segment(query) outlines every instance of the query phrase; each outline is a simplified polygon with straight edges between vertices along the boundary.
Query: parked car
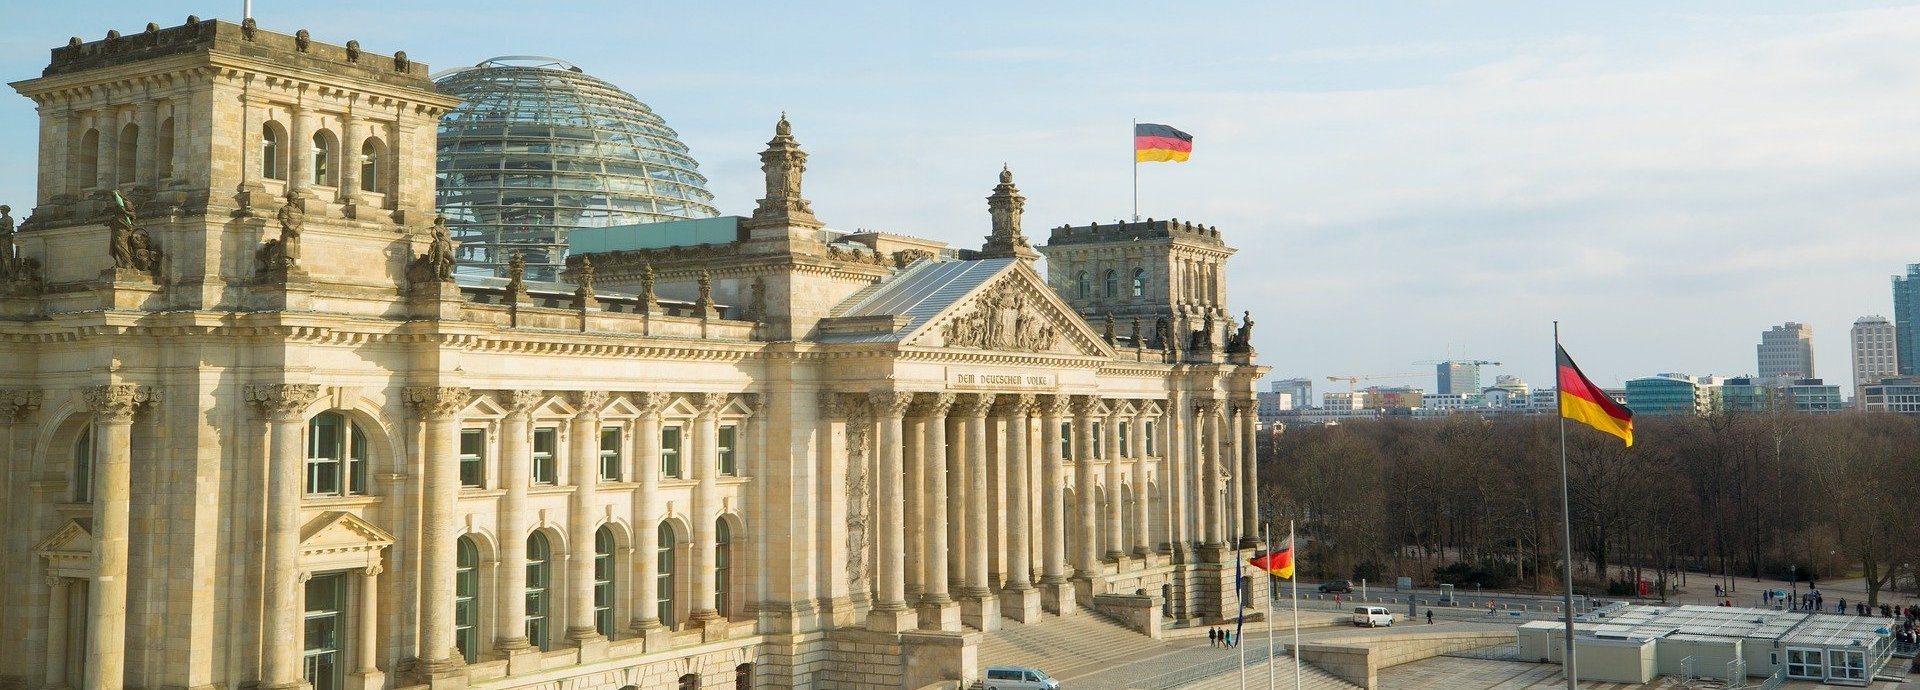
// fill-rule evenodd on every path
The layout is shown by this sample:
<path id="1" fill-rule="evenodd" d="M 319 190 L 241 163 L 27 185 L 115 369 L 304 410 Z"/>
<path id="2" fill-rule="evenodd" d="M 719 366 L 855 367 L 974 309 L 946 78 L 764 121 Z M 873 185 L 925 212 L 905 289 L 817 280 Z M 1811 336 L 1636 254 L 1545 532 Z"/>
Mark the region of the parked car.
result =
<path id="1" fill-rule="evenodd" d="M 994 666 L 986 669 L 983 680 L 985 690 L 1059 690 L 1061 684 L 1036 668 L 1028 667 Z"/>
<path id="2" fill-rule="evenodd" d="M 1369 627 L 1391 626 L 1393 621 L 1392 615 L 1386 608 L 1377 606 L 1361 606 L 1353 610 L 1352 619 L 1353 625 Z"/>
<path id="3" fill-rule="evenodd" d="M 1341 579 L 1325 582 L 1320 585 L 1318 591 L 1321 593 L 1351 593 L 1354 591 L 1353 584 L 1350 580 Z"/>

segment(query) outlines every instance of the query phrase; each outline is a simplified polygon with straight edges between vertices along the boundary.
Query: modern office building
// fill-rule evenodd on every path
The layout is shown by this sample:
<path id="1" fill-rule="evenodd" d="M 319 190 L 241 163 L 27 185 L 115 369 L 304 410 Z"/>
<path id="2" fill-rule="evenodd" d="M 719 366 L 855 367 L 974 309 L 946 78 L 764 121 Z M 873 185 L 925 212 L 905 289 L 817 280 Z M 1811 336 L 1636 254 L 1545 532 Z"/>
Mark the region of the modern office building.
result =
<path id="1" fill-rule="evenodd" d="M 1718 380 L 1675 373 L 1663 373 L 1655 376 L 1628 379 L 1625 389 L 1626 404 L 1636 415 L 1655 416 L 1704 415 L 1711 413 L 1718 406 Z"/>
<path id="2" fill-rule="evenodd" d="M 1758 375 L 1762 378 L 1788 377 L 1795 378 L 1815 378 L 1811 328 L 1804 324 L 1788 322 L 1763 332 L 1760 343 L 1757 347 L 1758 359 Z"/>
<path id="3" fill-rule="evenodd" d="M 1863 316 L 1855 321 L 1851 329 L 1853 379 L 1857 400 L 1861 387 L 1885 378 L 1899 375 L 1899 360 L 1895 325 L 1882 316 Z"/>
<path id="4" fill-rule="evenodd" d="M 1736 377 L 1727 379 L 1720 388 L 1720 409 L 1729 413 L 1763 413 L 1832 414 L 1845 410 L 1845 401 L 1837 384 L 1826 384 L 1820 379 Z"/>
<path id="5" fill-rule="evenodd" d="M 1437 392 L 1444 395 L 1459 394 L 1478 395 L 1481 391 L 1481 365 L 1499 363 L 1474 360 L 1449 360 L 1435 363 Z"/>
<path id="6" fill-rule="evenodd" d="M 631 94 L 560 59 L 516 56 L 494 58 L 434 75 L 436 90 L 461 100 L 438 124 L 436 203 L 459 247 L 458 270 L 505 277 L 510 260 L 519 255 L 527 279 L 552 281 L 564 267 L 571 230 L 715 216 L 711 194 L 686 146 L 658 114 Z"/>
<path id="7" fill-rule="evenodd" d="M 1229 618 L 1265 593 L 1265 577 L 1237 589 L 1234 565 L 1256 548 L 1255 361 L 1249 323 L 1226 329 L 1225 245 L 1218 231 L 1140 222 L 1073 236 L 1073 254 L 1049 261 L 1064 276 L 1103 271 L 1095 257 L 1160 258 L 1134 240 L 1176 233 L 1206 259 L 1207 291 L 1169 290 L 1156 270 L 1128 304 L 1147 322 L 1215 324 L 1122 341 L 1060 297 L 1077 286 L 1046 281 L 1020 224 L 1024 198 L 1003 168 L 977 222 L 987 240 L 978 248 L 824 227 L 802 189 L 808 160 L 783 117 L 761 155 L 766 194 L 725 243 L 599 251 L 569 256 L 563 284 L 529 279 L 531 259 L 508 260 L 505 277 L 459 274 L 451 230 L 435 219 L 435 126 L 459 100 L 436 89 L 425 64 L 256 26 L 191 19 L 184 25 L 55 47 L 42 74 L 11 84 L 38 108 L 37 193 L 0 269 L 0 628 L 0 688 L 446 690 L 970 687 L 982 641 L 1008 619 L 1035 625 L 1090 607 L 1080 622 L 1173 620 L 1188 628 Z"/>
<path id="8" fill-rule="evenodd" d="M 1297 406 L 1310 406 L 1315 399 L 1313 392 L 1314 385 L 1312 379 L 1301 377 L 1276 380 L 1271 383 L 1272 392 L 1290 394 L 1291 398 Z"/>
<path id="9" fill-rule="evenodd" d="M 1892 293 L 1894 308 L 1894 325 L 1896 333 L 1896 352 L 1898 372 L 1903 376 L 1911 376 L 1920 371 L 1920 263 L 1907 264 L 1907 274 L 1892 276 Z"/>
<path id="10" fill-rule="evenodd" d="M 1878 381 L 1864 385 L 1856 394 L 1860 407 L 1869 412 L 1886 412 L 1911 415 L 1920 413 L 1920 377 L 1889 377 Z"/>

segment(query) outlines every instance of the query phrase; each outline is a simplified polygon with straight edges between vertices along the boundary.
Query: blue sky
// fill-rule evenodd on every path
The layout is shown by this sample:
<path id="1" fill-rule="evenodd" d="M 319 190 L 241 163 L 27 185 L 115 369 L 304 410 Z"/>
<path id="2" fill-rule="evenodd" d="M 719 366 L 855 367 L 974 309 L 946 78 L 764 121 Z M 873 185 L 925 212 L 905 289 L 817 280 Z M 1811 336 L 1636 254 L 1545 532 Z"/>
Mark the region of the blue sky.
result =
<path id="1" fill-rule="evenodd" d="M 1253 310 L 1262 360 L 1287 377 L 1375 373 L 1416 371 L 1413 361 L 1465 355 L 1508 363 L 1492 370 L 1546 383 L 1551 369 L 1550 320 L 1560 318 L 1568 347 L 1603 386 L 1661 371 L 1751 374 L 1760 331 L 1789 319 L 1814 326 L 1819 375 L 1848 382 L 1847 328 L 1858 315 L 1892 315 L 1888 277 L 1920 259 L 1920 135 L 1920 6 L 1882 2 L 1476 2 L 1022 3 L 912 3 L 306 2 L 258 1 L 254 12 L 264 28 L 388 52 L 399 49 L 439 70 L 510 54 L 557 55 L 629 90 L 664 116 L 693 150 L 724 213 L 747 213 L 760 190 L 757 154 L 782 110 L 811 157 L 806 192 L 830 226 L 911 232 L 973 247 L 988 230 L 985 197 L 1006 162 L 1026 195 L 1029 235 L 1058 224 L 1113 220 L 1129 214 L 1129 119 L 1167 123 L 1196 135 L 1193 162 L 1141 167 L 1141 214 L 1215 224 L 1240 251 L 1228 270 L 1232 307 Z M 65 38 L 179 24 L 188 14 L 235 19 L 241 3 L 101 2 L 15 5 L 0 41 L 0 78 L 32 78 Z M 0 108 L 0 202 L 30 206 L 36 114 L 25 98 Z"/>

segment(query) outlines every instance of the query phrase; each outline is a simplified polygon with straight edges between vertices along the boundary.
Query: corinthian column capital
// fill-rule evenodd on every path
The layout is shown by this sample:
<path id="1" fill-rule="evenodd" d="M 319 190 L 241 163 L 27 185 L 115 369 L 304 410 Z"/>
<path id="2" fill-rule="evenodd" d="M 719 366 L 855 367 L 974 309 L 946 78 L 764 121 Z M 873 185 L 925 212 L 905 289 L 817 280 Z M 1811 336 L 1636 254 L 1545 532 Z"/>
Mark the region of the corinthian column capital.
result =
<path id="1" fill-rule="evenodd" d="M 465 407 L 471 398 L 471 389 L 463 387 L 427 387 L 410 387 L 405 390 L 405 402 L 421 416 L 430 419 L 442 419 L 452 417 Z"/>
<path id="2" fill-rule="evenodd" d="M 572 394 L 571 398 L 580 416 L 594 416 L 609 402 L 609 394 L 604 391 L 577 391 Z"/>
<path id="3" fill-rule="evenodd" d="M 868 401 L 872 408 L 874 415 L 882 418 L 897 419 L 903 417 L 916 398 L 913 393 L 888 390 L 871 392 L 868 396 Z"/>
<path id="4" fill-rule="evenodd" d="M 1042 414 L 1051 417 L 1064 417 L 1070 414 L 1072 405 L 1072 396 L 1057 394 L 1043 396 L 1038 402 L 1038 406 Z"/>
<path id="5" fill-rule="evenodd" d="M 244 390 L 247 401 L 271 419 L 283 420 L 301 415 L 319 395 L 321 387 L 317 384 L 302 384 L 270 383 L 268 384 L 249 384 Z"/>
<path id="6" fill-rule="evenodd" d="M 43 393 L 37 390 L 17 389 L 0 390 L 0 422 L 9 423 L 22 420 L 30 416 L 40 408 L 43 398 Z"/>
<path id="7" fill-rule="evenodd" d="M 506 416 L 524 418 L 528 416 L 542 403 L 546 400 L 546 394 L 539 390 L 512 390 L 498 397 L 506 411 Z"/>
<path id="8" fill-rule="evenodd" d="M 966 418 L 978 418 L 986 416 L 992 406 L 994 396 L 990 394 L 960 394 L 955 397 L 954 406 L 954 415 Z"/>
<path id="9" fill-rule="evenodd" d="M 84 396 L 88 407 L 99 421 L 108 422 L 130 422 L 137 407 L 159 399 L 158 391 L 149 387 L 129 384 L 116 384 L 90 387 L 85 391 Z"/>

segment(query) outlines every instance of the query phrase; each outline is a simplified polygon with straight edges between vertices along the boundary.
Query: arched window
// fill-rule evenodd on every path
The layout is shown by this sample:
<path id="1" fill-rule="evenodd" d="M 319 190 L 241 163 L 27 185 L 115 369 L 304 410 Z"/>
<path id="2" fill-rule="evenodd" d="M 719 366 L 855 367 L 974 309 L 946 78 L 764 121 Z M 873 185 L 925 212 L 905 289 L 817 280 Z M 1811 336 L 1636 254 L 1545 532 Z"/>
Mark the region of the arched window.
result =
<path id="1" fill-rule="evenodd" d="M 137 124 L 129 123 L 122 128 L 117 144 L 117 151 L 115 157 L 115 184 L 136 182 L 138 143 L 140 132 Z"/>
<path id="2" fill-rule="evenodd" d="M 737 690 L 752 690 L 753 686 L 753 663 L 745 663 L 737 666 L 735 671 L 736 675 L 735 686 Z"/>
<path id="3" fill-rule="evenodd" d="M 724 617 L 728 615 L 730 580 L 731 531 L 725 516 L 716 520 L 715 543 L 715 594 L 714 609 Z"/>
<path id="4" fill-rule="evenodd" d="M 159 172 L 158 177 L 163 179 L 170 178 L 174 175 L 173 161 L 174 153 L 174 122 L 172 118 L 167 118 L 160 124 L 156 141 L 156 162 Z"/>
<path id="5" fill-rule="evenodd" d="M 74 447 L 72 488 L 73 501 L 77 503 L 91 503 L 93 491 L 94 446 L 91 431 L 91 424 L 82 429 Z"/>
<path id="6" fill-rule="evenodd" d="M 1076 276 L 1076 281 L 1077 295 L 1079 299 L 1086 299 L 1090 297 L 1091 286 L 1089 274 L 1085 271 L 1079 271 Z"/>
<path id="7" fill-rule="evenodd" d="M 469 536 L 461 536 L 457 543 L 457 557 L 455 603 L 455 623 L 456 643 L 468 664 L 475 663 L 480 649 L 478 630 L 479 556 L 477 548 Z"/>
<path id="8" fill-rule="evenodd" d="M 377 192 L 381 191 L 380 180 L 380 175 L 383 171 L 382 161 L 384 145 L 378 138 L 369 138 L 363 142 L 360 153 L 360 185 L 362 191 L 371 192 Z"/>
<path id="9" fill-rule="evenodd" d="M 311 419 L 308 428 L 308 445 L 306 493 L 310 496 L 335 496 L 364 494 L 366 490 L 367 439 L 357 424 L 336 412 L 324 412 Z"/>
<path id="10" fill-rule="evenodd" d="M 528 536 L 526 552 L 525 629 L 528 640 L 544 652 L 549 648 L 549 622 L 548 618 L 550 575 L 549 559 L 550 555 L 549 542 L 543 534 L 536 532 Z"/>
<path id="11" fill-rule="evenodd" d="M 98 167 L 100 155 L 100 135 L 98 129 L 89 129 L 82 136 L 79 148 L 76 173 L 74 182 L 81 188 L 95 187 L 98 183 Z"/>
<path id="12" fill-rule="evenodd" d="M 700 679 L 698 674 L 688 674 L 681 676 L 678 680 L 678 690 L 700 690 Z"/>
<path id="13" fill-rule="evenodd" d="M 1132 286 L 1132 296 L 1137 297 L 1144 297 L 1146 289 L 1146 271 L 1142 268 L 1136 268 L 1133 273 Z"/>
<path id="14" fill-rule="evenodd" d="M 674 559 L 676 536 L 670 524 L 663 521 L 658 528 L 658 543 L 656 576 L 658 599 L 657 616 L 663 625 L 672 629 L 676 623 L 674 615 L 674 574 L 675 570 Z"/>
<path id="15" fill-rule="evenodd" d="M 1119 296 L 1117 274 L 1115 270 L 1110 269 L 1105 272 L 1104 280 L 1105 296 L 1110 298 Z"/>
<path id="16" fill-rule="evenodd" d="M 595 533 L 595 553 L 593 569 L 593 591 L 596 627 L 601 634 L 609 638 L 613 637 L 615 614 L 614 610 L 615 592 L 614 578 L 616 572 L 614 558 L 615 540 L 610 526 L 603 526 Z"/>
<path id="17" fill-rule="evenodd" d="M 267 179 L 286 180 L 286 167 L 284 163 L 285 152 L 283 142 L 285 136 L 280 126 L 273 122 L 265 122 L 262 128 L 262 136 L 260 168 L 262 177 Z"/>
<path id="18" fill-rule="evenodd" d="M 336 186 L 334 175 L 338 173 L 332 164 L 336 157 L 337 141 L 330 131 L 322 129 L 315 133 L 312 139 L 311 156 L 311 183 L 320 186 Z"/>

